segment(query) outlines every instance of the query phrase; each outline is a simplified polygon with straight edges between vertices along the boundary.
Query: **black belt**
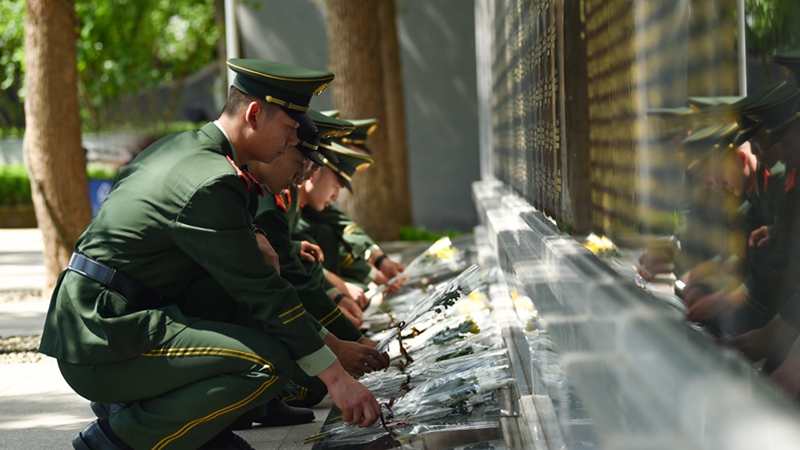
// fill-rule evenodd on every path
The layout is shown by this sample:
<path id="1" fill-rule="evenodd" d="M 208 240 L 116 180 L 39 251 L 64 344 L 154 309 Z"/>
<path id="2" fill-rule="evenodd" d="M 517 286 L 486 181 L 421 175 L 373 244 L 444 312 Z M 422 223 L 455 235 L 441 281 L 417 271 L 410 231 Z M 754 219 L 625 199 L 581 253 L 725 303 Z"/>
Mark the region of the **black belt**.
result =
<path id="1" fill-rule="evenodd" d="M 135 305 L 138 309 L 150 309 L 164 306 L 160 300 L 160 296 L 148 288 L 140 284 L 130 277 L 123 273 L 113 268 L 109 267 L 86 256 L 78 253 L 73 253 L 68 265 L 68 269 L 87 277 L 120 294 Z"/>

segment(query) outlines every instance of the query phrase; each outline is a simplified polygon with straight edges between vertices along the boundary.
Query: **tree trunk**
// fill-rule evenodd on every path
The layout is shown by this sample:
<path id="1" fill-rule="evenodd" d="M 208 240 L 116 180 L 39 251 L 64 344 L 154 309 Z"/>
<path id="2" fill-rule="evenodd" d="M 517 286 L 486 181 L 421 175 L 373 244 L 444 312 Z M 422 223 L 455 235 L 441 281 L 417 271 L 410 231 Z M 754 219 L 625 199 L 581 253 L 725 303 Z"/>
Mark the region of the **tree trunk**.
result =
<path id="1" fill-rule="evenodd" d="M 396 5 L 394 0 L 378 0 L 378 7 L 379 24 L 381 35 L 381 52 L 386 100 L 387 121 L 385 125 L 388 136 L 388 153 L 391 164 L 393 187 L 393 195 L 397 220 L 400 226 L 412 226 L 412 217 L 407 165 L 407 146 L 404 95 L 401 71 L 400 50 L 397 33 L 396 20 Z"/>
<path id="2" fill-rule="evenodd" d="M 330 49 L 330 69 L 336 77 L 332 87 L 332 96 L 334 107 L 340 110 L 342 119 L 378 118 L 379 124 L 377 130 L 370 136 L 368 144 L 374 153 L 375 164 L 367 170 L 357 174 L 354 178 L 352 195 L 343 192 L 339 202 L 342 209 L 377 241 L 394 240 L 398 238 L 399 225 L 395 215 L 396 207 L 393 194 L 393 177 L 388 142 L 388 122 L 381 51 L 377 1 L 355 2 L 348 0 L 329 0 L 328 5 L 328 22 Z"/>
<path id="3" fill-rule="evenodd" d="M 43 237 L 46 274 L 43 295 L 48 296 L 55 284 L 58 274 L 65 269 L 77 238 L 91 220 L 91 209 L 88 194 L 84 152 L 81 145 L 80 122 L 77 87 L 77 41 L 79 25 L 74 9 L 74 0 L 27 0 L 25 19 L 26 83 L 25 115 L 26 129 L 24 146 L 38 225 Z"/>

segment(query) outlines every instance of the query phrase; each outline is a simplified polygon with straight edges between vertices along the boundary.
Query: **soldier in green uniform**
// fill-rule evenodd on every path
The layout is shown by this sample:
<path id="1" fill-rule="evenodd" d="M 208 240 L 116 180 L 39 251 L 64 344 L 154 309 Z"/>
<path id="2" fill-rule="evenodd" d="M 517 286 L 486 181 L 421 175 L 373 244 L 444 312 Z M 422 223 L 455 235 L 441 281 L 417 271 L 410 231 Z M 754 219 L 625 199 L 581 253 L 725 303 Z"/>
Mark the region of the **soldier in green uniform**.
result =
<path id="1" fill-rule="evenodd" d="M 322 282 L 324 278 L 320 270 L 310 273 L 300 259 L 300 252 L 291 239 L 289 209 L 294 202 L 289 188 L 305 177 L 304 158 L 318 165 L 324 164 L 316 154 L 318 136 L 316 131 L 301 126 L 298 132 L 299 143 L 294 150 L 281 158 L 287 161 L 282 164 L 280 160 L 272 164 L 255 163 L 250 167 L 255 177 L 263 182 L 269 192 L 278 194 L 267 195 L 259 199 L 259 210 L 253 223 L 265 230 L 267 237 L 280 259 L 281 276 L 292 284 L 308 312 L 332 333 L 342 340 L 364 344 L 373 349 L 377 344 L 366 338 L 344 315 L 340 308 L 347 302 L 360 312 L 357 305 L 350 299 L 337 292 L 326 293 Z M 318 403 L 327 393 L 326 387 L 318 378 L 297 374 L 284 392 L 284 401 L 295 406 L 311 406 Z M 352 129 L 351 123 L 332 118 L 310 109 L 308 115 L 314 122 L 321 136 L 327 137 L 348 132 Z M 353 373 L 360 375 L 373 370 L 384 368 L 389 362 L 373 350 L 374 354 L 365 360 L 361 368 Z M 264 423 L 259 412 L 247 416 L 255 422 Z"/>
<path id="2" fill-rule="evenodd" d="M 354 282 L 362 289 L 369 283 L 384 284 L 401 273 L 405 269 L 404 265 L 393 261 L 385 254 L 368 234 L 345 214 L 332 205 L 328 205 L 324 209 L 304 208 L 301 228 L 305 233 L 313 234 L 320 243 L 324 253 L 337 255 L 335 261 L 329 258 L 325 264 L 326 269 L 346 280 Z M 355 152 L 364 153 L 369 156 L 373 153 L 366 145 L 367 139 L 377 126 L 377 119 L 351 120 L 356 128 L 349 134 L 333 140 Z M 346 179 L 346 188 L 352 191 L 352 187 Z M 399 288 L 403 283 L 396 283 L 395 289 Z M 366 301 L 360 305 L 366 308 Z"/>
<path id="3" fill-rule="evenodd" d="M 40 351 L 57 359 L 63 376 L 77 393 L 95 402 L 127 405 L 86 427 L 72 443 L 76 449 L 179 448 L 252 448 L 227 428 L 241 413 L 274 399 L 292 376 L 300 370 L 323 381 L 347 422 L 368 426 L 376 420 L 381 410 L 371 393 L 347 374 L 335 355 L 340 342 L 308 315 L 293 288 L 279 276 L 260 251 L 252 221 L 261 187 L 241 166 L 251 161 L 271 163 L 297 144 L 296 130 L 300 123 L 313 127 L 305 113 L 311 98 L 334 79 L 329 72 L 304 69 L 266 61 L 232 59 L 228 66 L 238 73 L 221 118 L 199 130 L 170 135 L 154 143 L 119 173 L 110 195 L 79 239 L 67 270 L 60 275 L 46 319 Z"/>

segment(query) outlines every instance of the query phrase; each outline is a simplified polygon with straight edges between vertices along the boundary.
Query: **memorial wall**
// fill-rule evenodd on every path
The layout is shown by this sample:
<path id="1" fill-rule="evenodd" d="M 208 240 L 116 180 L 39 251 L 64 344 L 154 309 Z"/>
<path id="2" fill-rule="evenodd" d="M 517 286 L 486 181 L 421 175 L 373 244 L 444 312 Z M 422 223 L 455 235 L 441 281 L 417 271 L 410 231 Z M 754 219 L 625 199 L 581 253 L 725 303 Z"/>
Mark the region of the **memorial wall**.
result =
<path id="1" fill-rule="evenodd" d="M 676 150 L 669 119 L 651 112 L 666 108 L 685 107 L 692 96 L 729 96 L 738 94 L 734 15 L 724 13 L 736 10 L 733 1 L 667 0 L 602 0 L 528 1 L 500 0 L 476 3 L 476 20 L 479 36 L 479 76 L 492 81 L 482 98 L 489 110 L 483 111 L 484 129 L 491 132 L 491 142 L 483 141 L 484 165 L 491 163 L 490 174 L 506 183 L 538 209 L 557 221 L 559 228 L 574 234 L 598 233 L 626 242 L 637 242 L 642 235 L 673 233 L 685 163 Z"/>

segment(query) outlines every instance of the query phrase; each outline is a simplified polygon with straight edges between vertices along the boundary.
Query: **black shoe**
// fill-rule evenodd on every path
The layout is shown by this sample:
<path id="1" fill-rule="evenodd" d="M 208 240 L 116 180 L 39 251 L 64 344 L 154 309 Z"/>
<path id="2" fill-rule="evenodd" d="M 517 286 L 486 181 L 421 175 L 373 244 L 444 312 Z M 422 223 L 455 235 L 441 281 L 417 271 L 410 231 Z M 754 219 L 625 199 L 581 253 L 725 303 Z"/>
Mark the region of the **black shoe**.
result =
<path id="1" fill-rule="evenodd" d="M 254 425 L 267 427 L 274 426 L 288 426 L 309 423 L 315 420 L 314 411 L 308 408 L 289 406 L 278 398 L 276 398 L 260 408 L 249 411 L 232 423 L 230 427 L 233 430 L 251 429 Z M 259 416 L 257 411 L 264 411 L 263 415 Z"/>
<path id="2" fill-rule="evenodd" d="M 107 404 L 95 402 L 91 401 L 90 404 L 91 409 L 98 419 L 102 419 L 106 418 L 127 406 L 123 404 Z"/>
<path id="3" fill-rule="evenodd" d="M 250 444 L 241 437 L 232 432 L 230 429 L 225 429 L 209 441 L 197 449 L 200 450 L 256 450 Z"/>
<path id="4" fill-rule="evenodd" d="M 85 428 L 72 442 L 74 449 L 79 450 L 125 450 L 124 448 L 119 446 L 107 436 L 100 426 L 98 421 L 94 421 Z"/>
<path id="5" fill-rule="evenodd" d="M 293 407 L 288 405 L 279 399 L 275 399 L 266 404 L 266 412 L 263 417 L 255 418 L 252 420 L 262 426 L 288 426 L 309 423 L 315 420 L 314 412 L 309 408 Z"/>

